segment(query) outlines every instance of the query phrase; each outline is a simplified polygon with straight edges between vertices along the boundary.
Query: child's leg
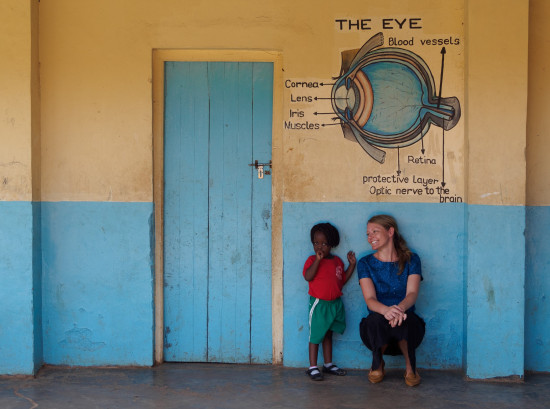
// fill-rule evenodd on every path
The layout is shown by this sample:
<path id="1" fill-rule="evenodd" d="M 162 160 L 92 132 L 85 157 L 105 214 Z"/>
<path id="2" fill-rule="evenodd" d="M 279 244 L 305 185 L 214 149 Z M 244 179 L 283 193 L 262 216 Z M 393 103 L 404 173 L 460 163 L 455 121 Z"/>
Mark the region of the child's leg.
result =
<path id="1" fill-rule="evenodd" d="M 347 372 L 336 365 L 332 362 L 332 350 L 333 342 L 332 344 L 333 330 L 328 330 L 323 340 L 323 355 L 324 361 L 323 372 L 335 375 L 341 376 L 345 376 Z"/>
<path id="2" fill-rule="evenodd" d="M 309 305 L 309 352 L 310 368 L 317 365 L 319 345 L 323 341 L 328 325 L 326 321 L 324 312 L 326 308 L 325 301 L 310 296 Z"/>
<path id="3" fill-rule="evenodd" d="M 319 347 L 319 344 L 314 344 L 310 342 L 309 345 L 309 351 L 310 367 L 306 372 L 309 376 L 311 380 L 316 381 L 323 381 L 323 375 L 320 370 L 317 366 L 317 359 Z"/>
<path id="4" fill-rule="evenodd" d="M 318 356 L 319 344 L 314 344 L 310 342 L 309 345 L 309 353 L 310 367 L 317 366 L 317 360 Z M 323 349 L 324 351 L 324 346 Z"/>
<path id="5" fill-rule="evenodd" d="M 328 303 L 326 320 L 330 322 L 329 328 L 324 336 L 322 344 L 323 348 L 323 357 L 325 366 L 332 366 L 333 338 L 333 333 L 336 332 L 342 334 L 344 333 L 346 326 L 344 305 L 340 297 L 329 304 Z"/>
<path id="6" fill-rule="evenodd" d="M 322 346 L 323 350 L 323 355 L 325 365 L 326 364 L 332 363 L 332 335 L 333 333 L 330 329 L 326 334 L 323 340 Z"/>

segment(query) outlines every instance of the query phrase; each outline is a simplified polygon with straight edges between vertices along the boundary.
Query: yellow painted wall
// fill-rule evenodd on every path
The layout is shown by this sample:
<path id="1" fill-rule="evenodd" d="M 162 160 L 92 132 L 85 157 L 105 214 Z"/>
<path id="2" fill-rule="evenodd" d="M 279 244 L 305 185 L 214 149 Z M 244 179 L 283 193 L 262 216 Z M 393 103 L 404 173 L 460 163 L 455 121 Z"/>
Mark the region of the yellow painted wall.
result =
<path id="1" fill-rule="evenodd" d="M 335 18 L 381 18 L 418 15 L 423 19 L 422 36 L 453 34 L 468 42 L 467 52 L 458 49 L 460 58 L 453 60 L 448 56 L 444 95 L 459 97 L 464 117 L 448 139 L 447 176 L 456 193 L 477 204 L 524 204 L 526 188 L 529 204 L 548 204 L 550 192 L 545 176 L 549 165 L 544 156 L 548 142 L 544 136 L 546 125 L 545 103 L 548 30 L 544 22 L 550 11 L 544 0 L 498 2 L 493 0 L 436 2 L 370 1 L 367 8 L 364 1 L 331 3 L 319 9 L 314 1 L 253 2 L 244 0 L 212 6 L 204 3 L 173 1 L 135 1 L 130 5 L 121 1 L 76 2 L 68 0 L 49 0 L 40 2 L 40 44 L 42 108 L 42 184 L 45 200 L 91 200 L 152 201 L 152 176 L 151 52 L 153 48 L 238 49 L 265 49 L 281 51 L 284 59 L 284 78 L 322 80 L 338 74 L 340 66 L 339 52 L 362 44 L 375 30 L 360 32 L 338 32 Z M 370 161 L 355 143 L 344 140 L 336 126 L 316 133 L 283 132 L 284 199 L 291 201 L 423 201 L 413 197 L 371 197 L 360 185 L 364 174 L 391 173 L 386 167 Z M 10 148 L 0 151 L 2 170 L 9 183 L 0 185 L 2 199 L 27 199 L 31 191 L 29 138 L 30 132 L 29 84 L 31 80 L 29 47 L 31 34 L 29 3 L 10 0 L 1 3 L 4 37 L 11 39 L 0 44 L 5 56 L 1 82 L 4 95 L 16 95 L 13 99 L 3 98 L 1 131 Z M 433 128 L 424 140 L 435 155 L 440 150 L 437 132 Z M 438 53 L 414 48 L 432 68 L 438 65 Z M 529 139 L 526 145 L 527 55 L 529 50 Z M 278 108 L 284 117 L 291 108 L 301 108 L 289 103 L 291 90 L 284 88 L 283 106 Z M 466 76 L 467 98 L 462 84 L 464 65 L 462 58 L 467 58 Z M 527 144 L 527 175 L 529 183 L 525 186 L 525 158 L 521 153 Z M 529 41 L 524 17 L 531 7 Z M 386 164 L 396 159 L 396 151 L 390 150 Z M 417 32 L 402 30 L 398 35 L 404 38 Z M 319 172 L 324 173 L 323 188 L 319 190 Z M 433 72 L 437 84 L 439 72 Z"/>
<path id="2" fill-rule="evenodd" d="M 40 96 L 40 80 L 39 57 L 39 11 L 38 7 L 39 3 L 36 1 L 31 1 L 31 71 L 31 138 L 32 182 L 32 195 L 33 201 L 41 201 L 41 132 L 40 109 L 41 105 Z"/>
<path id="3" fill-rule="evenodd" d="M 467 90 L 466 102 L 468 167 L 467 172 L 468 200 L 469 204 L 500 205 L 525 205 L 525 173 L 526 163 L 524 154 L 526 142 L 528 29 L 528 0 L 519 1 L 515 0 L 496 1 L 492 0 L 469 0 L 467 4 L 468 47 L 466 64 Z"/>
<path id="4" fill-rule="evenodd" d="M 0 140 L 2 144 L 0 151 L 0 200 L 13 201 L 24 201 L 31 200 L 32 196 L 31 127 L 31 84 L 32 80 L 31 67 L 31 1 L 5 0 L 0 3 L 0 54 L 2 58 L 0 64 Z"/>
<path id="5" fill-rule="evenodd" d="M 548 100 L 550 89 L 549 73 L 550 69 L 550 29 L 547 20 L 550 15 L 550 2 L 543 0 L 531 0 L 529 4 L 529 68 L 527 140 L 527 204 L 534 206 L 548 206 L 550 202 L 550 163 L 548 156 L 550 145 L 549 131 L 550 127 L 550 107 Z"/>
<path id="6" fill-rule="evenodd" d="M 525 155 L 527 55 L 529 49 L 529 139 L 527 147 L 528 204 L 546 204 L 550 198 L 550 191 L 543 175 L 548 173 L 545 153 L 545 72 L 548 44 L 544 21 L 549 12 L 546 1 L 494 1 L 368 1 L 356 1 L 319 7 L 316 1 L 255 2 L 244 0 L 214 6 L 205 3 L 162 0 L 125 2 L 113 1 L 76 2 L 69 0 L 47 0 L 40 3 L 40 47 L 42 107 L 42 184 L 44 200 L 89 200 L 152 201 L 152 112 L 151 107 L 152 49 L 263 49 L 280 51 L 284 57 L 284 78 L 326 81 L 340 72 L 340 51 L 358 47 L 380 27 L 379 18 L 419 16 L 422 20 L 421 36 L 457 35 L 469 47 L 457 49 L 457 55 L 448 54 L 443 96 L 458 96 L 464 116 L 446 140 L 446 174 L 455 193 L 475 204 L 525 204 Z M 371 161 L 355 143 L 344 140 L 337 126 L 316 133 L 282 131 L 284 198 L 289 201 L 424 201 L 417 197 L 371 197 L 361 185 L 362 175 L 390 174 L 395 170 Z M 15 0 L 2 2 L 2 29 L 10 40 L 0 45 L 10 64 L 3 64 L 2 87 L 4 95 L 18 95 L 15 101 L 4 99 L 2 133 L 12 148 L 0 152 L 4 173 L 11 181 L 0 187 L 3 199 L 27 198 L 31 188 L 29 138 L 30 27 L 29 4 Z M 339 18 L 372 19 L 371 31 L 338 32 L 335 20 Z M 425 59 L 438 83 L 439 53 L 419 46 L 411 48 Z M 425 138 L 428 154 L 441 152 L 438 129 L 433 127 Z M 303 108 L 289 102 L 292 91 L 279 84 L 284 90 L 283 106 L 276 107 L 285 118 L 291 108 Z M 401 38 L 419 34 L 411 29 L 391 32 Z M 525 23 L 529 5 L 531 9 L 530 39 Z M 396 150 L 389 150 L 386 164 L 396 160 Z M 464 57 L 468 63 L 464 80 Z M 321 105 L 303 105 L 310 110 Z"/>
<path id="7" fill-rule="evenodd" d="M 358 13 L 361 4 L 330 5 L 322 9 L 314 7 L 314 2 L 259 4 L 244 1 L 214 8 L 195 3 L 135 1 L 129 9 L 123 2 L 98 1 L 85 3 L 57 0 L 40 2 L 40 42 L 42 115 L 38 118 L 39 104 L 31 105 L 31 83 L 37 84 L 31 57 L 37 48 L 32 48 L 31 2 L 2 1 L 3 38 L 9 39 L 0 45 L 6 57 L 2 66 L 2 133 L 6 148 L 0 152 L 3 179 L 0 190 L 3 199 L 13 200 L 28 199 L 34 185 L 36 198 L 41 183 L 32 183 L 29 137 L 33 135 L 36 153 L 40 146 L 37 128 L 42 130 L 42 184 L 45 200 L 125 200 L 148 201 L 152 199 L 152 175 L 151 52 L 153 48 L 256 48 L 282 51 L 286 78 L 323 80 L 339 71 L 339 52 L 359 45 L 369 36 L 362 32 L 341 33 L 336 29 L 335 18 L 375 18 L 418 14 L 423 20 L 422 35 L 453 34 L 467 38 L 467 100 L 461 85 L 462 60 L 455 60 L 445 83 L 446 95 L 455 95 L 463 102 L 464 118 L 449 140 L 448 174 L 457 192 L 480 204 L 523 204 L 525 188 L 524 129 L 526 125 L 527 29 L 524 23 L 529 3 L 531 8 L 530 49 L 529 136 L 527 147 L 528 204 L 547 204 L 550 194 L 545 178 L 547 163 L 545 159 L 545 68 L 547 64 L 547 30 L 544 23 L 548 5 L 543 1 L 509 1 L 505 7 L 496 7 L 493 0 L 467 2 L 468 14 L 464 18 L 463 1 L 433 2 L 370 2 L 368 12 Z M 376 173 L 378 165 L 367 160 L 354 143 L 343 140 L 341 134 L 331 129 L 319 131 L 316 135 L 283 132 L 285 200 L 373 200 L 359 187 L 361 175 Z M 318 162 L 323 163 L 325 177 L 322 194 L 317 189 Z M 429 65 L 436 67 L 438 54 L 421 52 Z M 290 109 L 289 90 L 285 89 L 284 106 L 278 107 L 283 115 Z M 464 158 L 462 130 L 467 122 L 467 158 Z M 333 160 L 326 152 L 339 152 L 338 160 Z M 340 160 L 355 165 L 341 168 Z M 469 31 L 463 34 L 462 26 L 465 20 Z M 411 33 L 405 30 L 400 33 L 404 38 Z M 431 133 L 424 140 L 438 138 Z M 464 189 L 464 178 L 468 179 L 468 189 Z M 463 169 L 464 159 L 470 168 Z"/>
<path id="8" fill-rule="evenodd" d="M 359 47 L 377 31 L 384 31 L 386 38 L 416 38 L 416 46 L 412 47 L 430 66 L 438 88 L 441 62 L 440 47 L 419 47 L 419 39 L 453 36 L 460 39 L 460 46 L 448 48 L 443 96 L 455 96 L 464 102 L 464 29 L 463 0 L 448 0 L 442 3 L 429 0 L 411 2 L 378 0 L 366 2 L 357 0 L 344 4 L 330 3 L 321 7 L 313 0 L 297 2 L 288 0 L 268 3 L 243 0 L 218 4 L 167 0 L 126 2 L 101 0 L 90 2 L 76 2 L 69 0 L 47 0 L 40 3 L 40 46 L 42 109 L 42 200 L 152 201 L 152 49 L 258 49 L 279 51 L 283 57 L 284 79 L 329 81 L 340 72 L 340 51 Z M 374 197 L 362 184 L 363 175 L 394 174 L 397 168 L 397 149 L 388 150 L 387 165 L 381 166 L 367 157 L 357 143 L 345 140 L 338 125 L 315 132 L 285 131 L 273 137 L 282 139 L 282 163 L 275 163 L 275 172 L 281 172 L 284 199 L 288 201 L 434 201 L 423 197 Z M 447 183 L 457 195 L 464 196 L 463 119 L 446 138 Z M 300 105 L 291 103 L 291 91 L 281 83 L 274 86 L 283 88 L 282 106 L 275 106 L 276 113 L 287 119 L 290 109 L 318 110 L 331 107 L 329 103 Z M 421 18 L 422 30 L 401 29 L 382 30 L 382 18 Z M 335 19 L 370 19 L 371 30 L 339 31 Z M 425 139 L 428 154 L 437 155 L 441 150 L 440 128 L 432 127 Z M 415 175 L 430 176 L 431 170 L 415 167 Z M 403 175 L 412 175 L 413 167 L 403 168 Z M 330 88 L 325 88 L 322 95 L 330 94 Z"/>

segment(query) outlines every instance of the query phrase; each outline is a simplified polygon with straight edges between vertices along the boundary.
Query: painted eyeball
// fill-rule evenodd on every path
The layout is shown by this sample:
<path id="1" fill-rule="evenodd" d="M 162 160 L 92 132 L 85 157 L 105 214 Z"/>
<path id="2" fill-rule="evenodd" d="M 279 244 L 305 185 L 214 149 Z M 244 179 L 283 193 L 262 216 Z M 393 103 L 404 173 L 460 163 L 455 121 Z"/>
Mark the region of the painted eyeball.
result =
<path id="1" fill-rule="evenodd" d="M 422 58 L 410 51 L 398 48 L 376 48 L 383 45 L 383 34 L 378 33 L 366 42 L 360 50 L 343 51 L 341 72 L 332 89 L 331 99 L 334 111 L 340 120 L 344 136 L 359 143 L 368 154 L 380 163 L 384 162 L 386 152 L 376 147 L 391 148 L 409 146 L 419 141 L 427 132 L 432 124 L 448 130 L 454 127 L 460 118 L 460 103 L 456 97 L 440 98 L 436 96 L 433 75 Z"/>

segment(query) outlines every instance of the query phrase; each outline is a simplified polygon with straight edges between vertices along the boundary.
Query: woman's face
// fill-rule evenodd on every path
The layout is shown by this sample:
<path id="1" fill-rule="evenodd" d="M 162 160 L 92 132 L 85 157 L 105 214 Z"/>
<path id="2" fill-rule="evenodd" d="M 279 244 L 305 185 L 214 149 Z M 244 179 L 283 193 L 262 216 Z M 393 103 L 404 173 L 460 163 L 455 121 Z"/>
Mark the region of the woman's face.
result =
<path id="1" fill-rule="evenodd" d="M 377 251 L 385 248 L 393 246 L 393 240 L 394 228 L 385 229 L 383 226 L 376 223 L 367 223 L 367 239 L 373 250 Z"/>

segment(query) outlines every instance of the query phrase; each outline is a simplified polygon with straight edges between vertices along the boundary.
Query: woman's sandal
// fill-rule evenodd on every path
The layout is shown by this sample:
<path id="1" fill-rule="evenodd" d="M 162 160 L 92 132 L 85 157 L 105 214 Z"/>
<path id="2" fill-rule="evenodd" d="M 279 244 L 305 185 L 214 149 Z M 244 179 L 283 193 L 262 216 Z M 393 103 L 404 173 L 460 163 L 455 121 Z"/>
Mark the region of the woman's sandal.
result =
<path id="1" fill-rule="evenodd" d="M 417 371 L 416 374 L 411 373 L 409 374 L 405 373 L 405 375 L 404 376 L 406 385 L 413 387 L 419 385 L 421 382 L 421 378 Z"/>
<path id="2" fill-rule="evenodd" d="M 347 371 L 338 367 L 338 366 L 335 365 L 333 364 L 328 367 L 324 366 L 323 367 L 322 371 L 325 373 L 340 376 L 345 376 L 347 373 Z"/>
<path id="3" fill-rule="evenodd" d="M 315 368 L 311 368 L 307 370 L 306 369 L 306 373 L 310 378 L 311 380 L 316 381 L 321 381 L 323 380 L 323 376 L 319 369 L 316 366 Z"/>
<path id="4" fill-rule="evenodd" d="M 385 363 L 383 360 L 382 363 L 380 367 L 382 369 L 373 370 L 371 369 L 368 375 L 368 378 L 371 383 L 375 384 L 380 382 L 384 379 L 385 373 Z"/>

